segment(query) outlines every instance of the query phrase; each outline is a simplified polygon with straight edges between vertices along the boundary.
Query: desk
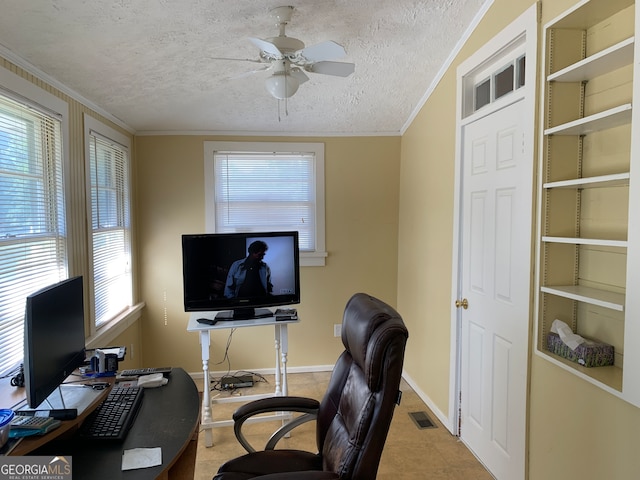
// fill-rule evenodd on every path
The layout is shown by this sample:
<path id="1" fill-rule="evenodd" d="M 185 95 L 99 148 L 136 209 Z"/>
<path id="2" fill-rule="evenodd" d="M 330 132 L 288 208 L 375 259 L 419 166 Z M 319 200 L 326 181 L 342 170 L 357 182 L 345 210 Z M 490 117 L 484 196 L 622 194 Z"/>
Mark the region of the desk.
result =
<path id="1" fill-rule="evenodd" d="M 263 326 L 273 326 L 275 331 L 275 350 L 276 354 L 275 371 L 275 396 L 288 396 L 287 373 L 288 339 L 288 324 L 298 323 L 299 319 L 292 320 L 276 321 L 275 317 L 267 317 L 254 319 L 231 321 L 220 321 L 214 325 L 201 324 L 197 322 L 197 318 L 214 318 L 216 312 L 191 312 L 186 331 L 199 333 L 200 339 L 204 381 L 201 425 L 205 432 L 205 446 L 209 447 L 213 446 L 212 428 L 234 425 L 232 420 L 213 421 L 212 414 L 212 405 L 216 403 L 239 402 L 249 401 L 270 396 L 270 394 L 250 395 L 237 398 L 228 398 L 211 400 L 210 391 L 209 363 L 210 355 L 210 331 L 216 330 Z M 288 414 L 275 414 L 251 420 L 264 421 L 289 418 Z"/>
<path id="2" fill-rule="evenodd" d="M 183 369 L 174 368 L 169 378 L 169 383 L 162 387 L 145 390 L 143 401 L 135 421 L 124 442 L 98 441 L 81 440 L 77 435 L 61 436 L 29 453 L 33 455 L 72 456 L 73 478 L 98 480 L 129 479 L 143 480 L 160 478 L 169 479 L 171 475 L 171 467 L 181 460 L 182 453 L 189 447 L 195 449 L 197 442 L 199 407 L 199 395 L 195 384 L 191 378 Z M 123 450 L 140 447 L 161 447 L 163 464 L 160 466 L 123 472 L 121 468 Z M 46 434 L 42 439 L 47 440 Z"/>

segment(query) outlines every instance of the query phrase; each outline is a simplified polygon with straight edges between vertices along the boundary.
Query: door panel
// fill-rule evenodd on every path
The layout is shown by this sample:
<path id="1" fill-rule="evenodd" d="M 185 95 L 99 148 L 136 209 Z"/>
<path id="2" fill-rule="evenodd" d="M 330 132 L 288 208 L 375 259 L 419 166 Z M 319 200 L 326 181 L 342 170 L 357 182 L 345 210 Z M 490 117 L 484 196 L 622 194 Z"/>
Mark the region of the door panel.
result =
<path id="1" fill-rule="evenodd" d="M 525 155 L 522 127 L 523 101 L 519 101 L 463 127 L 463 171 L 461 243 L 462 270 L 461 295 L 468 300 L 468 309 L 461 311 L 461 438 L 499 480 L 523 478 L 526 414 L 526 395 L 529 316 L 533 164 Z"/>

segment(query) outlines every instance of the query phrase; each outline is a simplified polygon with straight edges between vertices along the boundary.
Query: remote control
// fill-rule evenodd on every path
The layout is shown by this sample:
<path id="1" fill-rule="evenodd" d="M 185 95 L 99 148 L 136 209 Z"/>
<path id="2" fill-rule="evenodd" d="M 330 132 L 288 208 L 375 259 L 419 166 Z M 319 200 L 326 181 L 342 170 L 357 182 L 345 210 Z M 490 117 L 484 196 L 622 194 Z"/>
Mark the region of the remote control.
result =
<path id="1" fill-rule="evenodd" d="M 70 409 L 61 409 L 39 410 L 22 410 L 15 413 L 20 416 L 35 417 L 50 417 L 57 420 L 71 420 L 76 418 L 78 414 L 77 408 Z"/>
<path id="2" fill-rule="evenodd" d="M 197 321 L 199 323 L 210 325 L 215 325 L 217 322 L 218 321 L 214 319 L 204 318 L 198 318 Z"/>
<path id="3" fill-rule="evenodd" d="M 120 372 L 120 377 L 138 377 L 144 375 L 148 375 L 156 373 L 162 373 L 166 378 L 171 372 L 173 367 L 147 367 L 149 368 L 128 369 Z"/>

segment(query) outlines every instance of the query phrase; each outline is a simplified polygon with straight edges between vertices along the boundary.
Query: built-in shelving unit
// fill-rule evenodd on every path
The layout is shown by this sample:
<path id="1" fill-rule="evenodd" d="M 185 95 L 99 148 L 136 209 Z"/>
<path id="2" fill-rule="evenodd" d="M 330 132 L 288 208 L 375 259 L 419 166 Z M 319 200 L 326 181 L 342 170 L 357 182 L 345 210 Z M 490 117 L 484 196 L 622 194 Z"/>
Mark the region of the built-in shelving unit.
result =
<path id="1" fill-rule="evenodd" d="M 640 407 L 640 354 L 635 353 L 640 343 L 640 329 L 629 315 L 640 312 L 640 299 L 626 294 L 636 280 L 633 268 L 627 266 L 638 254 L 636 217 L 640 216 L 640 205 L 631 199 L 640 198 L 632 183 L 633 165 L 637 163 L 633 136 L 639 125 L 633 106 L 637 84 L 636 19 L 635 2 L 631 0 L 583 0 L 544 27 L 544 60 L 542 114 L 539 206 L 537 334 L 536 352 L 558 366 Z M 616 361 L 614 366 L 586 368 L 548 352 L 546 344 L 551 324 L 556 318 L 565 321 L 577 334 L 615 345 Z"/>

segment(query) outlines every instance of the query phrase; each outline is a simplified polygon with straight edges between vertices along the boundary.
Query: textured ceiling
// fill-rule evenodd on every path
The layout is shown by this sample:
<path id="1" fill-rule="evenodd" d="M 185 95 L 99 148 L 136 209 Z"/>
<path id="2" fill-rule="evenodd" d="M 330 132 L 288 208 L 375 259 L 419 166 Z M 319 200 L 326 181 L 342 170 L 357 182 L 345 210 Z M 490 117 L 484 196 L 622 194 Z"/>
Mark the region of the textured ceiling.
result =
<path id="1" fill-rule="evenodd" d="M 484 0 L 351 0 L 333 1 L 295 0 L 293 17 L 285 33 L 301 40 L 308 46 L 331 39 L 345 47 L 348 56 L 338 60 L 356 63 L 355 73 L 346 78 L 309 73 L 310 78 L 286 104 L 271 97 L 263 86 L 269 72 L 247 73 L 260 66 L 255 63 L 215 59 L 219 57 L 258 59 L 259 50 L 248 41 L 248 37 L 268 38 L 278 35 L 278 30 L 268 11 L 286 3 L 278 0 L 3 0 L 0 17 L 0 45 L 10 54 L 35 67 L 114 116 L 136 132 L 194 132 L 370 135 L 375 134 L 398 134 L 416 110 L 435 77 L 483 5 Z"/>

